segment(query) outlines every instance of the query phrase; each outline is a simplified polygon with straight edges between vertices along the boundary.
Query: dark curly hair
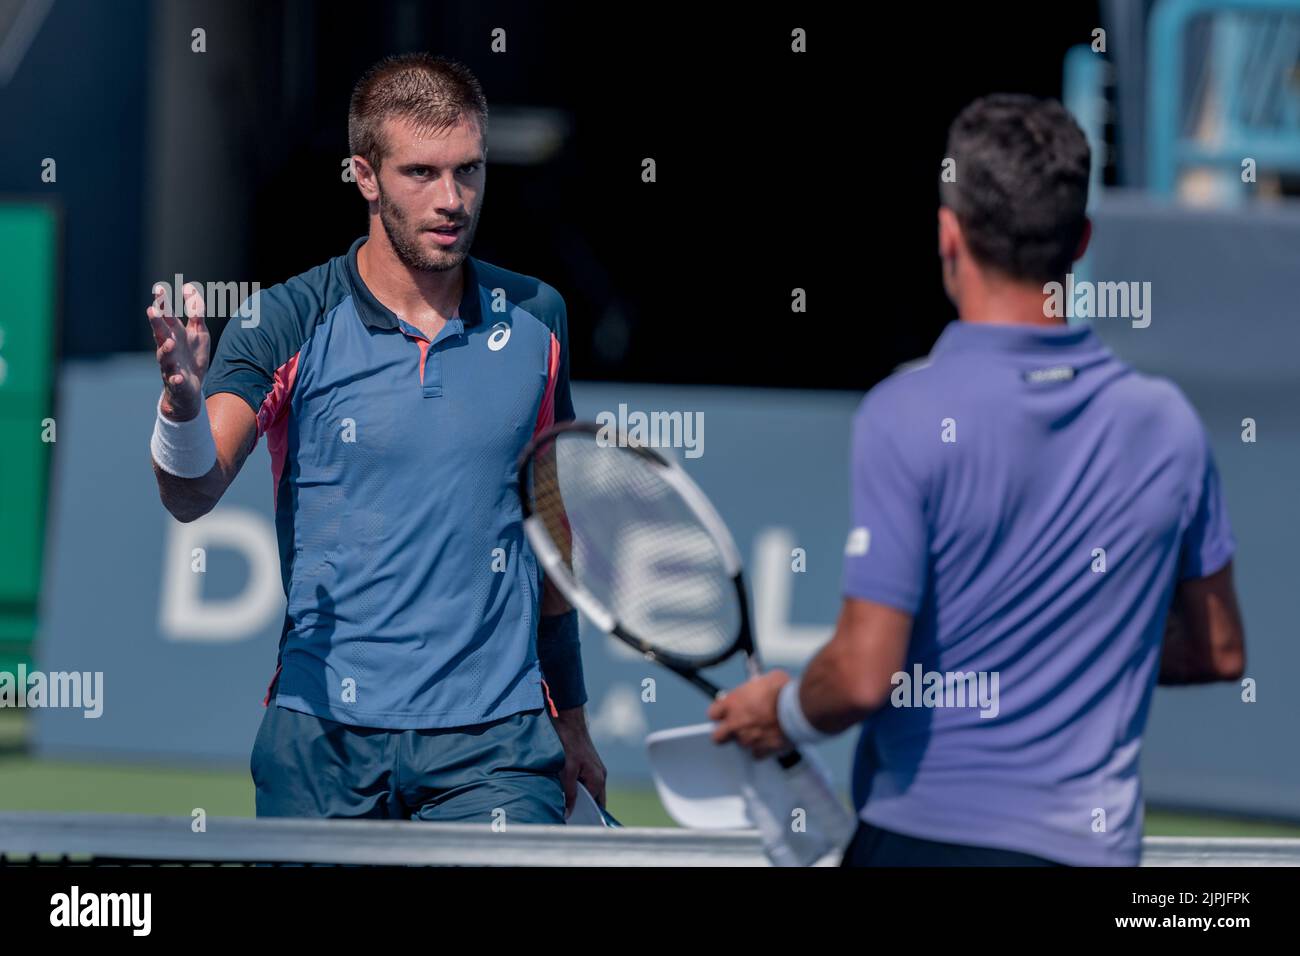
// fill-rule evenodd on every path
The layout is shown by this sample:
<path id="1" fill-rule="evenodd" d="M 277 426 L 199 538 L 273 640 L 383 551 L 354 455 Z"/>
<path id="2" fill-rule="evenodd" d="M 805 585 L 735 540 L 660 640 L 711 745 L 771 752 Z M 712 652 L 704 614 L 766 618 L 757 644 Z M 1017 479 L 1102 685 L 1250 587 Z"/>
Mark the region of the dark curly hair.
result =
<path id="1" fill-rule="evenodd" d="M 1068 111 L 1057 101 L 1024 95 L 996 94 L 973 101 L 954 120 L 949 130 L 945 157 L 955 161 L 955 182 L 940 182 L 941 203 L 954 211 L 973 256 L 983 265 L 1018 280 L 1055 281 L 1068 272 L 1085 227 L 1091 153 L 1085 135 Z"/>

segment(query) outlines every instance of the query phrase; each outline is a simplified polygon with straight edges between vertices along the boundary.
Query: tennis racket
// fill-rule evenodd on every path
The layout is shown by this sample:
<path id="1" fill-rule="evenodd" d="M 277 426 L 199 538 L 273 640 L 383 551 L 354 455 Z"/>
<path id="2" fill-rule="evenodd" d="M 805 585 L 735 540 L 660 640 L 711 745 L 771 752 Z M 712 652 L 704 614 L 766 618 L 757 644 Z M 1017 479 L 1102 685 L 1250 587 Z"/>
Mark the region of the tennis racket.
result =
<path id="1" fill-rule="evenodd" d="M 752 633 L 747 592 L 740 555 L 731 534 L 706 496 L 676 462 L 609 426 L 568 421 L 554 426 L 532 439 L 518 462 L 518 482 L 525 534 L 545 574 L 565 598 L 601 630 L 627 643 L 648 659 L 671 670 L 714 699 L 724 691 L 699 672 L 743 653 L 749 676 L 761 674 L 761 664 Z M 777 758 L 786 769 L 800 762 L 800 754 L 793 750 Z"/>

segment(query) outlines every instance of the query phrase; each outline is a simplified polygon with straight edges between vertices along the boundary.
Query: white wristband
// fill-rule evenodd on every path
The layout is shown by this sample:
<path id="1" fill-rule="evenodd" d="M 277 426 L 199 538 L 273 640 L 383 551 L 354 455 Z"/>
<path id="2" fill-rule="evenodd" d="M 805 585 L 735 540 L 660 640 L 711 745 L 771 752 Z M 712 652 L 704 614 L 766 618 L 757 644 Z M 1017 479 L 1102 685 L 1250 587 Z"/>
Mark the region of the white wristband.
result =
<path id="1" fill-rule="evenodd" d="M 800 680 L 794 679 L 784 685 L 778 695 L 777 716 L 781 730 L 788 740 L 797 745 L 818 743 L 829 739 L 835 735 L 822 732 L 812 725 L 804 713 L 799 701 Z"/>
<path id="2" fill-rule="evenodd" d="M 194 419 L 183 422 L 172 421 L 163 415 L 160 396 L 156 423 L 151 442 L 152 457 L 161 469 L 179 478 L 197 478 L 207 474 L 216 461 L 216 451 L 205 403 L 200 395 L 199 413 Z"/>

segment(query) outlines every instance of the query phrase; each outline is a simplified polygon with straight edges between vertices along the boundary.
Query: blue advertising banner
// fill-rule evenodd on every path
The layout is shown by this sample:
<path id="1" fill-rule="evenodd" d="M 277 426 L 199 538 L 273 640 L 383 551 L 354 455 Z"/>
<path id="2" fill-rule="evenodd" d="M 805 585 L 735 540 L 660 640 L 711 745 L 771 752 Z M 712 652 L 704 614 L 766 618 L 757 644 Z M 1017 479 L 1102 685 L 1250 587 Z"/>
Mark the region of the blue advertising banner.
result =
<path id="1" fill-rule="evenodd" d="M 159 504 L 147 449 L 159 382 L 150 355 L 66 364 L 62 369 L 53 496 L 38 663 L 43 670 L 103 674 L 99 716 L 68 708 L 37 710 L 35 742 L 41 755 L 198 764 L 246 765 L 273 669 L 284 605 L 273 524 L 270 459 L 261 443 L 217 510 L 191 525 L 175 522 Z M 849 427 L 859 394 L 581 384 L 573 387 L 579 418 L 657 411 L 682 413 L 682 446 L 671 450 L 714 502 L 738 541 L 751 582 L 756 635 L 767 666 L 796 671 L 829 636 L 838 610 L 840 565 L 847 529 Z M 1241 588 L 1251 634 L 1252 673 L 1260 687 L 1257 703 L 1243 705 L 1237 685 L 1157 691 L 1144 758 L 1149 799 L 1183 805 L 1300 817 L 1300 763 L 1295 760 L 1292 728 L 1300 724 L 1300 698 L 1280 691 L 1276 675 L 1296 672 L 1300 658 L 1287 599 L 1262 593 L 1275 582 L 1264 570 L 1272 560 L 1289 567 L 1290 551 L 1275 524 L 1295 521 L 1294 509 L 1279 514 L 1273 502 L 1292 500 L 1278 473 L 1262 471 L 1240 456 L 1224 453 L 1220 459 L 1243 552 Z M 696 689 L 587 626 L 583 637 L 593 731 L 614 786 L 647 782 L 644 737 L 651 730 L 702 722 L 707 701 Z M 847 734 L 821 751 L 844 785 L 856 735 Z M 1229 420 L 1211 419 L 1216 448 L 1238 439 Z M 735 662 L 715 672 L 724 687 L 743 678 Z M 1294 463 L 1300 439 L 1290 431 L 1288 460 Z"/>
<path id="2" fill-rule="evenodd" d="M 38 657 L 42 670 L 103 674 L 102 714 L 90 719 L 74 708 L 39 710 L 36 740 L 40 754 L 226 762 L 247 761 L 274 666 L 284 606 L 272 514 L 270 458 L 261 442 L 218 507 L 201 520 L 185 525 L 170 518 L 159 503 L 147 451 L 158 378 L 148 356 L 67 364 L 62 371 L 49 568 Z M 828 636 L 835 616 L 847 494 L 847 434 L 857 395 L 578 384 L 573 391 L 580 418 L 671 411 L 683 414 L 682 447 L 670 450 L 700 483 L 731 527 L 747 561 L 758 640 L 767 666 L 797 669 Z M 643 740 L 648 731 L 703 721 L 707 701 L 695 688 L 584 624 L 584 655 L 593 735 L 615 782 L 648 779 Z M 826 751 L 835 763 L 846 767 L 852 743 L 848 737 Z M 724 686 L 744 679 L 739 663 L 715 671 Z M 205 569 L 196 574 L 195 549 L 202 549 Z"/>

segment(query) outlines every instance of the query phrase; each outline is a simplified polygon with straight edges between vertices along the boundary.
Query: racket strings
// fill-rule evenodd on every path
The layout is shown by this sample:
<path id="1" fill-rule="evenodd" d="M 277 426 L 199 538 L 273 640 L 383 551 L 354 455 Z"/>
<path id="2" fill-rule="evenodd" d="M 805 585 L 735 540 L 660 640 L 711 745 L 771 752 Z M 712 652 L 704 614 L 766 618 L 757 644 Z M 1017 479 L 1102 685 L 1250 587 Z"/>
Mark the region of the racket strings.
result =
<path id="1" fill-rule="evenodd" d="M 659 649 L 702 661 L 720 654 L 732 646 L 740 629 L 740 605 L 717 544 L 666 477 L 663 465 L 631 449 L 599 443 L 597 436 L 586 432 L 562 433 L 536 454 L 533 464 L 533 510 L 572 570 L 575 581 L 606 607 L 627 630 Z"/>

